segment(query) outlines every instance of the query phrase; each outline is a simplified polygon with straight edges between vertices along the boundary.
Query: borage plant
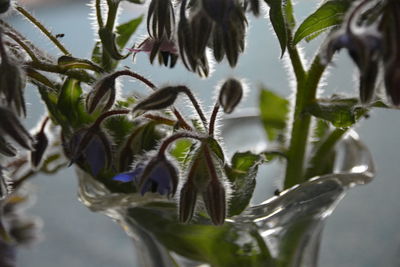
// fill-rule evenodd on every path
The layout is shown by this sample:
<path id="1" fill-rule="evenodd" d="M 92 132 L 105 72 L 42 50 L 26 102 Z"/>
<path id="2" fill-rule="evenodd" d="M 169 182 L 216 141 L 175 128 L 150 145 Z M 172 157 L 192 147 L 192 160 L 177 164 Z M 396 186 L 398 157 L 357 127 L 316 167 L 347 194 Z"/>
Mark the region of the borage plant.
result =
<path id="1" fill-rule="evenodd" d="M 93 0 L 92 4 L 98 28 L 98 37 L 90 59 L 75 58 L 60 41 L 24 7 L 6 0 L 0 2 L 0 12 L 13 10 L 27 19 L 59 49 L 61 54 L 55 58 L 44 52 L 23 36 L 4 20 L 0 20 L 0 94 L 0 151 L 3 155 L 1 171 L 1 266 L 14 266 L 16 246 L 33 240 L 36 222 L 23 220 L 13 207 L 28 199 L 21 186 L 37 173 L 55 174 L 59 169 L 73 164 L 77 168 L 82 202 L 93 210 L 101 211 L 119 221 L 136 241 L 144 266 L 194 266 L 204 264 L 215 266 L 316 266 L 323 222 L 349 187 L 369 182 L 375 173 L 367 150 L 356 137 L 351 127 L 375 107 L 394 107 L 400 105 L 400 94 L 398 90 L 400 63 L 398 52 L 400 32 L 400 3 L 395 0 L 367 0 L 357 1 L 335 0 L 322 1 L 319 7 L 297 26 L 291 0 L 194 0 L 149 0 L 147 15 L 147 37 L 137 45 L 126 46 L 142 20 L 142 16 L 118 25 L 117 16 L 122 1 Z M 261 152 L 236 152 L 231 159 L 227 159 L 216 126 L 220 112 L 232 113 L 242 97 L 244 85 L 240 79 L 228 78 L 219 85 L 214 107 L 208 115 L 189 87 L 169 81 L 169 86 L 159 87 L 150 80 L 128 68 L 118 68 L 120 62 L 142 52 L 148 53 L 150 61 L 173 68 L 178 63 L 202 77 L 210 76 L 210 57 L 218 63 L 226 60 L 232 69 L 245 49 L 248 12 L 258 16 L 267 9 L 270 20 L 281 48 L 279 55 L 290 61 L 295 97 L 293 103 L 268 90 L 260 91 L 260 117 L 266 132 L 268 149 Z M 359 71 L 359 98 L 348 98 L 338 95 L 322 99 L 317 97 L 323 76 L 334 55 L 341 49 L 347 50 Z M 250 204 L 256 184 L 258 167 L 275 159 L 284 162 L 286 166 L 281 190 L 259 205 Z M 26 82 L 36 87 L 46 107 L 46 113 L 36 129 L 29 133 L 18 120 L 27 114 L 23 90 Z M 136 93 L 120 94 L 119 81 L 125 76 L 140 82 L 150 89 L 148 97 L 139 97 Z M 318 36 L 326 38 L 309 65 L 299 53 L 299 43 L 304 40 L 310 41 Z M 173 105 L 182 97 L 187 98 L 195 113 L 182 112 Z M 139 0 L 125 0 L 133 4 L 144 4 Z M 23 149 L 18 154 L 14 142 Z"/>

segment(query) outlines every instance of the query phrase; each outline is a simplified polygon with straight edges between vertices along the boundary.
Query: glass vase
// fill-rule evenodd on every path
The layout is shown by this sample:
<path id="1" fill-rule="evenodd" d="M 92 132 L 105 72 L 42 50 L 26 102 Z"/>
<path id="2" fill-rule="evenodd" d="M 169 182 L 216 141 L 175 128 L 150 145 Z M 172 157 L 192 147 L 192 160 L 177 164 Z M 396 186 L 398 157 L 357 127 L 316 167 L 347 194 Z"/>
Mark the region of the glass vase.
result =
<path id="1" fill-rule="evenodd" d="M 166 199 L 154 194 L 148 193 L 144 196 L 137 194 L 120 194 L 110 193 L 104 186 L 82 171 L 78 169 L 79 185 L 79 199 L 92 211 L 103 213 L 119 223 L 129 236 L 134 240 L 138 262 L 131 265 L 152 267 L 177 266 L 279 266 L 311 267 L 317 266 L 320 242 L 325 221 L 332 213 L 339 202 L 350 188 L 370 182 L 374 175 L 373 161 L 368 150 L 359 139 L 355 131 L 350 131 L 336 146 L 337 155 L 332 174 L 315 177 L 299 185 L 293 187 L 256 205 L 251 205 L 241 215 L 226 219 L 224 226 L 213 226 L 199 214 L 191 224 L 178 224 L 175 201 Z M 240 119 L 234 119 L 225 124 L 225 130 L 238 124 Z"/>

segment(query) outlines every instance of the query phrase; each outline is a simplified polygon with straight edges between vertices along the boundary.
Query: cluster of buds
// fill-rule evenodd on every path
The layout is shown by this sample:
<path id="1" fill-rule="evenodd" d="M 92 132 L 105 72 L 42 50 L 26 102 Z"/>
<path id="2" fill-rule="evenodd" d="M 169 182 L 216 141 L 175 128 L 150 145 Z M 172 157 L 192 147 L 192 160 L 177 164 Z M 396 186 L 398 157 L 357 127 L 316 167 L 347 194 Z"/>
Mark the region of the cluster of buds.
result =
<path id="1" fill-rule="evenodd" d="M 363 0 L 357 2 L 350 10 L 343 24 L 341 29 L 333 33 L 326 46 L 325 53 L 322 59 L 324 64 L 331 61 L 333 54 L 343 48 L 347 49 L 351 58 L 357 66 L 360 74 L 359 83 L 360 102 L 367 103 L 374 99 L 377 78 L 379 73 L 379 65 L 383 63 L 383 73 L 387 95 L 394 105 L 400 106 L 400 90 L 399 86 L 400 78 L 400 24 L 399 20 L 400 12 L 400 2 L 395 0 L 375 1 Z"/>
<path id="2" fill-rule="evenodd" d="M 197 196 L 201 195 L 207 212 L 213 224 L 219 225 L 224 223 L 227 211 L 226 210 L 230 187 L 226 180 L 224 156 L 221 148 L 214 136 L 214 126 L 220 107 L 227 113 L 231 113 L 240 101 L 243 94 L 241 83 L 235 79 L 229 79 L 222 84 L 219 96 L 209 120 L 205 116 L 196 98 L 186 86 L 168 86 L 157 90 L 146 98 L 136 104 L 131 111 L 135 114 L 140 113 L 140 116 L 151 115 L 151 112 L 157 112 L 163 109 L 169 108 L 173 105 L 180 94 L 185 94 L 192 102 L 203 124 L 203 129 L 185 124 L 185 128 L 176 131 L 162 140 L 156 150 L 137 157 L 127 170 L 121 169 L 119 173 L 114 176 L 113 181 L 133 184 L 137 192 L 144 195 L 148 192 L 174 197 L 179 187 L 179 218 L 181 222 L 188 223 L 192 218 L 196 209 L 198 200 Z M 172 144 L 179 139 L 185 139 L 192 140 L 193 149 L 187 155 L 188 164 L 179 163 L 172 159 L 168 152 Z"/>
<path id="3" fill-rule="evenodd" d="M 230 66 L 234 67 L 237 63 L 239 54 L 244 51 L 245 43 L 245 35 L 247 24 L 245 12 L 250 10 L 255 15 L 259 15 L 260 11 L 260 5 L 259 0 L 222 0 L 218 1 L 210 0 L 193 0 L 189 1 L 185 0 L 180 1 L 179 22 L 176 30 L 177 39 L 174 35 L 175 25 L 174 6 L 170 0 L 152 0 L 149 7 L 147 18 L 147 25 L 149 37 L 142 42 L 137 48 L 133 49 L 134 53 L 142 51 L 150 53 L 150 61 L 153 62 L 154 58 L 158 57 L 160 62 L 167 66 L 169 61 L 170 68 L 174 66 L 176 62 L 179 48 L 179 54 L 185 66 L 191 71 L 196 72 L 201 76 L 208 76 L 210 69 L 206 51 L 208 47 L 213 50 L 214 58 L 219 62 L 226 57 Z"/>

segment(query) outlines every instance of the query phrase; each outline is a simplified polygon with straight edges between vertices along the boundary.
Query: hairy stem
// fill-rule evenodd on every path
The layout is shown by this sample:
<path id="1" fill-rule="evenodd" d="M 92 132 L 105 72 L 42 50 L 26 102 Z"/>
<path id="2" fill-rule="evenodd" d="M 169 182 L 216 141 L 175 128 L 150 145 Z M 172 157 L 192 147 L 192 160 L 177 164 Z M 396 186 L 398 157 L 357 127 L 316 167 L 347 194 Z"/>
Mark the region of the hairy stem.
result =
<path id="1" fill-rule="evenodd" d="M 71 54 L 61 43 L 48 29 L 31 14 L 25 9 L 22 6 L 16 5 L 15 9 L 21 14 L 25 17 L 41 31 L 61 52 L 66 55 L 71 55 Z"/>

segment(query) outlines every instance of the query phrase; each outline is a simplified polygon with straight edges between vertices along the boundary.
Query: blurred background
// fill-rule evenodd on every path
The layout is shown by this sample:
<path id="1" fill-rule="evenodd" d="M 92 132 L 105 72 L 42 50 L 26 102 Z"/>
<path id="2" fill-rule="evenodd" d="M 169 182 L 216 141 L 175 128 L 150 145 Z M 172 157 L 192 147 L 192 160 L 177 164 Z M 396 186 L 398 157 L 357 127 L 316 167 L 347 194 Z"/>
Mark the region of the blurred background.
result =
<path id="1" fill-rule="evenodd" d="M 370 149 L 376 163 L 377 176 L 371 184 L 358 187 L 350 191 L 327 222 L 321 247 L 320 266 L 324 267 L 343 266 L 353 267 L 400 266 L 400 232 L 398 228 L 400 224 L 400 175 L 398 166 L 400 159 L 400 111 L 376 110 L 356 128 L 362 139 Z M 71 267 L 113 266 L 118 267 L 133 266 L 135 255 L 132 242 L 117 224 L 103 215 L 91 212 L 77 200 L 77 179 L 73 168 L 69 168 L 54 176 L 37 176 L 32 181 L 32 189 L 36 195 L 36 204 L 29 210 L 29 214 L 40 216 L 44 223 L 44 238 L 42 242 L 33 246 L 19 251 L 18 260 L 19 266 L 40 267 L 46 266 Z M 230 76 L 235 76 L 246 79 L 250 90 L 244 102 L 240 104 L 241 108 L 256 107 L 259 87 L 263 85 L 285 96 L 291 94 L 287 80 L 288 76 L 280 59 L 278 43 L 271 30 L 271 26 L 266 18 L 250 18 L 246 53 L 240 57 L 238 66 L 233 71 L 227 64 L 217 65 L 210 79 L 201 79 L 185 70 L 180 62 L 173 70 L 149 65 L 146 54 L 138 54 L 134 65 L 130 58 L 120 66 L 128 65 L 131 69 L 148 77 L 156 84 L 187 83 L 208 107 L 212 105 L 213 88 L 221 80 Z M 95 34 L 91 26 L 92 20 L 89 15 L 91 11 L 88 0 L 63 1 L 59 0 L 21 0 L 54 34 L 64 33 L 63 42 L 76 57 L 89 57 L 94 43 Z M 330 73 L 324 91 L 326 95 L 343 92 L 352 95 L 357 94 L 352 83 L 355 72 L 352 63 L 345 53 L 341 53 Z M 17 14 L 10 14 L 6 19 L 9 23 L 51 55 L 60 56 L 59 52 L 31 25 Z M 44 110 L 34 87 L 27 87 L 26 92 L 29 109 L 26 125 L 32 128 Z M 297 1 L 296 7 L 298 21 L 302 21 L 317 5 L 317 0 Z M 146 10 L 141 6 L 127 4 L 120 16 L 120 22 L 140 16 Z M 271 185 L 261 193 L 271 195 L 277 186 L 280 175 L 274 173 L 274 177 L 265 182 Z M 309 44 L 303 43 L 305 58 L 311 58 L 318 45 L 318 40 Z M 139 84 L 130 81 L 124 84 L 124 92 L 132 90 L 146 92 Z M 142 36 L 145 32 L 143 24 L 135 37 Z"/>

